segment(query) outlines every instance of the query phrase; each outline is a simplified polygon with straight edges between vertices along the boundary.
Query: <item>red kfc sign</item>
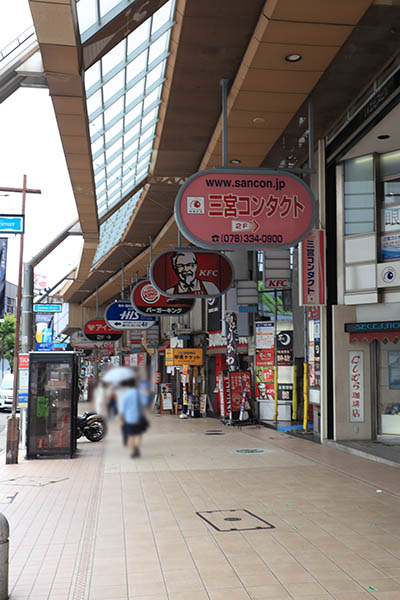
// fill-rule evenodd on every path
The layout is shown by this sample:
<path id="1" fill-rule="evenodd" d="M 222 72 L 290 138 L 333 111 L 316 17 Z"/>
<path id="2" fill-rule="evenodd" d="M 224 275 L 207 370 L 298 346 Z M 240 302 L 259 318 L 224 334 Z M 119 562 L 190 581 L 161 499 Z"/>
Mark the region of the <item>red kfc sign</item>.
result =
<path id="1" fill-rule="evenodd" d="M 131 301 L 139 313 L 146 315 L 163 316 L 161 315 L 172 316 L 177 316 L 185 314 L 193 308 L 195 302 L 195 298 L 175 298 L 167 297 L 162 294 L 154 287 L 150 281 L 142 281 L 135 286 L 131 294 Z"/>
<path id="2" fill-rule="evenodd" d="M 122 335 L 122 331 L 114 329 L 109 326 L 104 319 L 99 318 L 88 321 L 84 326 L 83 331 L 84 335 L 87 339 L 91 341 L 106 342 L 116 341 L 120 339 Z"/>
<path id="3" fill-rule="evenodd" d="M 233 278 L 233 266 L 229 259 L 220 253 L 186 249 L 177 249 L 177 250 L 165 252 L 156 258 L 151 265 L 150 277 L 153 285 L 160 293 L 166 296 L 177 296 L 190 298 L 197 297 L 208 297 L 218 296 L 224 293 L 230 288 Z"/>
<path id="4" fill-rule="evenodd" d="M 303 240 L 299 254 L 300 258 L 300 305 L 325 305 L 326 301 L 325 296 L 325 230 L 312 230 L 308 236 Z"/>
<path id="5" fill-rule="evenodd" d="M 293 175 L 277 171 L 246 169 L 214 169 L 197 173 L 186 181 L 180 189 L 175 204 L 175 217 L 179 228 L 185 237 L 193 243 L 202 247 L 215 249 L 242 247 L 263 249 L 267 246 L 293 247 L 310 232 L 316 217 L 316 204 L 312 192 L 301 179 Z"/>

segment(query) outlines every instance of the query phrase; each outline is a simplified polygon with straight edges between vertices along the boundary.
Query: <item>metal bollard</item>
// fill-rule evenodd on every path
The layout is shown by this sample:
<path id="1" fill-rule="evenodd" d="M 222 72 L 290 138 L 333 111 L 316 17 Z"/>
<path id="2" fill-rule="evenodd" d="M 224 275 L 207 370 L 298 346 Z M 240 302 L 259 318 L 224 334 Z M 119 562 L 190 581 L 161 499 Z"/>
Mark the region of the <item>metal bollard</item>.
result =
<path id="1" fill-rule="evenodd" d="M 4 515 L 0 512 L 0 600 L 8 600 L 8 587 L 9 565 L 9 525 L 8 521 Z"/>

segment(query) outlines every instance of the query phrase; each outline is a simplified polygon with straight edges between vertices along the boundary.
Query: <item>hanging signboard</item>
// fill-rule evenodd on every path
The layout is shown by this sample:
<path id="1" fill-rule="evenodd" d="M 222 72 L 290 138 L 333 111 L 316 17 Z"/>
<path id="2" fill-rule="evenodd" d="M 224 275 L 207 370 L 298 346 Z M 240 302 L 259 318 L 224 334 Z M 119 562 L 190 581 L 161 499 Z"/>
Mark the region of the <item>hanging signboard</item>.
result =
<path id="1" fill-rule="evenodd" d="M 70 337 L 70 342 L 74 349 L 75 350 L 95 350 L 93 349 L 113 350 L 113 343 L 109 341 L 90 341 L 83 335 L 82 331 L 78 330 L 72 333 Z"/>
<path id="2" fill-rule="evenodd" d="M 277 364 L 281 366 L 285 365 L 289 366 L 293 364 L 293 331 L 289 330 L 283 330 L 277 333 L 276 347 L 277 359 Z"/>
<path id="3" fill-rule="evenodd" d="M 62 304 L 46 304 L 36 303 L 38 304 L 33 304 L 33 312 L 48 313 L 58 313 L 62 312 Z"/>
<path id="4" fill-rule="evenodd" d="M 152 326 L 156 322 L 156 318 L 139 314 L 135 307 L 134 307 L 130 301 L 125 301 L 122 300 L 111 303 L 105 310 L 104 317 L 107 324 L 110 328 L 123 330 L 138 329 L 146 329 Z"/>
<path id="5" fill-rule="evenodd" d="M 273 366 L 274 364 L 274 348 L 268 348 L 270 349 L 266 349 L 258 350 L 256 354 L 256 365 L 260 367 Z"/>
<path id="6" fill-rule="evenodd" d="M 150 281 L 142 281 L 133 288 L 131 295 L 131 302 L 140 314 L 146 315 L 167 316 L 178 316 L 188 313 L 193 307 L 196 300 L 192 298 L 173 298 L 162 295 L 152 284 Z"/>
<path id="7" fill-rule="evenodd" d="M 225 312 L 226 328 L 226 362 L 228 371 L 236 371 L 239 367 L 238 345 L 239 341 L 237 329 L 237 320 L 236 313 L 232 312 Z"/>
<path id="8" fill-rule="evenodd" d="M 364 422 L 364 388 L 363 365 L 363 351 L 349 351 L 349 389 L 350 411 L 350 422 Z"/>
<path id="9" fill-rule="evenodd" d="M 199 366 L 203 365 L 204 360 L 203 357 L 203 350 L 200 348 L 167 348 L 165 351 L 165 366 L 179 366 L 188 365 Z"/>
<path id="10" fill-rule="evenodd" d="M 24 233 L 25 219 L 24 215 L 15 215 L 5 214 L 0 216 L 0 233 L 11 233 L 15 234 L 20 233 Z"/>
<path id="11" fill-rule="evenodd" d="M 198 172 L 188 179 L 180 189 L 175 202 L 175 216 L 179 229 L 189 241 L 204 248 L 225 249 L 241 247 L 265 249 L 266 246 L 281 247 L 290 247 L 295 245 L 305 237 L 311 230 L 316 217 L 316 204 L 312 192 L 302 180 L 294 175 L 277 171 L 254 169 L 227 169 L 223 168 Z"/>
<path id="12" fill-rule="evenodd" d="M 302 242 L 299 254 L 299 271 L 300 275 L 299 280 L 300 305 L 325 305 L 326 301 L 325 296 L 325 231 L 316 229 L 311 231 L 309 235 Z"/>
<path id="13" fill-rule="evenodd" d="M 96 341 L 94 342 L 103 341 L 113 342 L 120 339 L 122 335 L 122 331 L 115 330 L 108 325 L 104 319 L 97 318 L 89 321 L 84 325 L 83 332 L 84 336 L 90 341 Z"/>
<path id="14" fill-rule="evenodd" d="M 233 267 L 231 261 L 223 254 L 199 250 L 177 249 L 172 251 L 165 252 L 156 258 L 151 265 L 150 278 L 154 286 L 158 291 L 166 296 L 176 296 L 193 298 L 193 296 L 206 298 L 223 295 L 231 286 L 233 279 Z"/>

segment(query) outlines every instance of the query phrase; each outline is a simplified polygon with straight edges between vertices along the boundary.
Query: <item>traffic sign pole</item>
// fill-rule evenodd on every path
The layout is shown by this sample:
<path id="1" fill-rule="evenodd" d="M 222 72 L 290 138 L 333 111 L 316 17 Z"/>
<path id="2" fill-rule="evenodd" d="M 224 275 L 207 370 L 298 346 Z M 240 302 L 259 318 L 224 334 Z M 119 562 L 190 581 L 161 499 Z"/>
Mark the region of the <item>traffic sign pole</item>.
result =
<path id="1" fill-rule="evenodd" d="M 20 244 L 19 268 L 18 281 L 16 315 L 16 326 L 14 356 L 14 370 L 13 393 L 12 413 L 10 418 L 8 419 L 7 432 L 6 457 L 6 464 L 18 464 L 18 452 L 19 434 L 18 419 L 16 414 L 18 399 L 18 374 L 19 372 L 18 363 L 20 332 L 21 310 L 22 282 L 23 259 L 24 239 L 24 234 L 20 233 Z M 22 215 L 25 219 L 26 193 L 41 194 L 41 190 L 31 189 L 27 188 L 27 176 L 23 175 L 23 188 L 8 188 L 0 187 L 0 192 L 11 192 L 22 193 Z"/>

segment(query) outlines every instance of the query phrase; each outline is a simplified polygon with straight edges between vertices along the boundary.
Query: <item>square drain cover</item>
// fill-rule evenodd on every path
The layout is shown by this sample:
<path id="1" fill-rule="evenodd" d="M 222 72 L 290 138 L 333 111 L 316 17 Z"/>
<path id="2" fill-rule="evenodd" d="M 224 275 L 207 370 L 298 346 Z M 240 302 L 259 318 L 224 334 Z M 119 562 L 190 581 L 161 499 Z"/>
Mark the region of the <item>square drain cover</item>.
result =
<path id="1" fill-rule="evenodd" d="M 276 528 L 273 525 L 249 511 L 245 509 L 232 509 L 230 510 L 221 510 L 197 512 L 195 513 L 199 516 L 216 530 L 221 532 L 236 531 L 246 531 L 268 529 Z"/>

